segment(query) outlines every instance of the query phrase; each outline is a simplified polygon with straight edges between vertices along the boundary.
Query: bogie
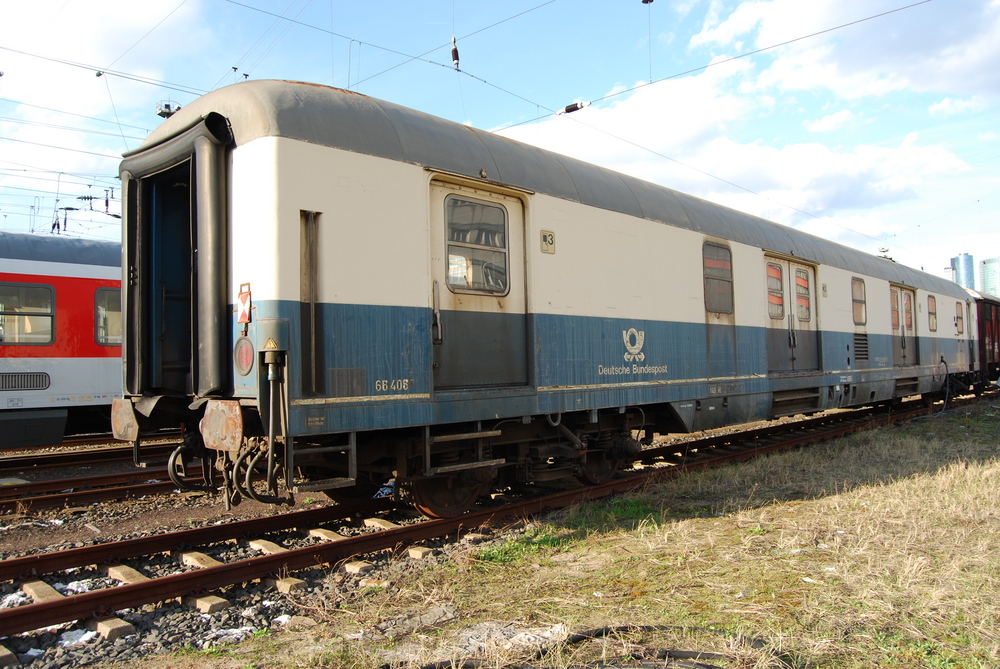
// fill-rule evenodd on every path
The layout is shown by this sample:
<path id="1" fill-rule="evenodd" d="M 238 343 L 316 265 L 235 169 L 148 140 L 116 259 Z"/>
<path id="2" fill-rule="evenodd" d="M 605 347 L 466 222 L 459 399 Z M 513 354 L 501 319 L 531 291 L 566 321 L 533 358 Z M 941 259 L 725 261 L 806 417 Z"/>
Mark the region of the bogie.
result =
<path id="1" fill-rule="evenodd" d="M 952 391 L 994 379 L 1000 364 L 983 353 L 980 324 L 996 323 L 998 312 L 948 281 L 655 185 L 354 93 L 292 82 L 257 81 L 217 90 L 182 109 L 123 162 L 127 309 L 126 395 L 115 434 L 128 435 L 141 423 L 162 419 L 160 406 L 182 407 L 181 422 L 201 428 L 206 448 L 230 454 L 228 480 L 247 480 L 245 472 L 261 470 L 268 500 L 286 501 L 294 491 L 321 490 L 342 499 L 365 496 L 392 478 L 397 493 L 431 516 L 462 514 L 492 487 L 572 478 L 602 484 L 639 457 L 644 435 L 698 430 Z M 157 292 L 170 268 L 183 268 L 172 300 Z M 166 320 L 180 325 L 158 340 Z M 249 467 L 240 452 L 259 452 Z"/>

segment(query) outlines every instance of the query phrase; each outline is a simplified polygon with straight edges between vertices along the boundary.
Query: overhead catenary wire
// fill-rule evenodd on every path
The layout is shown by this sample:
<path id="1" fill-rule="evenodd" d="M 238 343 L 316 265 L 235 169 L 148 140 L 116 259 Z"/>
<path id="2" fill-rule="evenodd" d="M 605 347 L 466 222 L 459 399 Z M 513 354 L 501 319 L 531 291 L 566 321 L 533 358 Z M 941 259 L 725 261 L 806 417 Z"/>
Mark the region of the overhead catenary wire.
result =
<path id="1" fill-rule="evenodd" d="M 256 7 L 251 6 L 236 0 L 224 0 L 229 3 L 256 12 L 271 16 L 353 42 L 358 42 L 359 46 L 363 44 L 375 49 L 401 56 L 408 59 L 391 67 L 373 74 L 363 79 L 359 79 L 354 82 L 355 89 L 360 84 L 382 75 L 407 63 L 424 59 L 424 57 L 437 52 L 446 45 L 438 45 L 416 56 L 370 42 L 363 41 L 331 30 L 293 19 Z M 501 20 L 473 31 L 457 39 L 465 39 L 535 11 L 553 3 L 558 0 L 547 0 L 547 1 Z M 441 64 L 428 61 L 436 65 Z"/>
<path id="2" fill-rule="evenodd" d="M 196 96 L 200 96 L 210 91 L 195 88 L 120 71 L 103 68 L 90 64 L 81 63 L 64 59 L 46 56 L 8 47 L 0 46 L 1 50 L 46 61 L 95 72 L 101 72 L 107 76 L 113 76 L 139 83 L 149 84 L 163 88 Z"/>
<path id="3" fill-rule="evenodd" d="M 271 23 L 237 61 L 236 65 L 231 68 L 231 73 L 236 74 L 241 68 L 242 64 L 250 55 L 268 36 L 283 20 L 289 21 L 286 26 L 285 32 L 293 24 L 283 15 L 294 7 L 300 0 L 294 0 L 284 11 L 281 15 L 274 15 L 274 19 Z M 252 70 L 271 49 L 284 34 L 284 32 L 271 42 L 271 46 L 266 49 L 264 53 L 250 68 L 245 68 Z M 213 85 L 212 90 L 217 89 L 229 75 L 228 71 Z M 305 9 L 304 7 L 297 16 L 301 16 Z"/>
<path id="4" fill-rule="evenodd" d="M 650 82 L 618 90 L 603 96 L 590 100 L 591 104 L 601 102 L 656 84 L 699 72 L 745 58 L 838 30 L 919 6 L 934 0 L 921 0 L 918 2 L 812 33 L 726 58 L 680 72 L 675 73 Z M 542 115 L 534 118 L 500 127 L 499 131 L 535 122 L 553 115 L 556 111 L 550 110 L 549 114 Z"/>
<path id="5" fill-rule="evenodd" d="M 120 137 L 121 133 L 116 133 L 77 127 L 32 121 L 6 117 L 0 117 L 0 122 L 59 130 L 104 136 Z M 142 141 L 145 137 L 134 137 L 130 136 L 129 138 L 138 141 Z"/>
<path id="6" fill-rule="evenodd" d="M 665 77 L 656 81 L 658 82 L 682 76 L 733 60 L 771 49 L 824 33 L 875 18 L 911 7 L 929 2 L 932 0 L 922 0 L 922 2 L 915 3 L 911 5 L 886 12 L 842 25 L 783 42 L 779 44 L 745 53 L 727 60 L 709 64 L 690 70 Z M 321 28 L 293 19 L 248 6 L 235 0 L 226 0 L 227 2 L 269 15 L 274 16 L 278 19 L 292 23 L 302 25 L 313 29 L 318 30 L 351 40 L 351 44 L 357 40 L 359 46 L 358 63 L 358 78 L 353 84 L 355 88 L 361 83 L 390 70 L 385 70 L 370 76 L 363 80 L 360 79 L 360 47 L 364 42 L 335 33 L 331 30 Z M 504 93 L 512 96 L 536 106 L 538 108 L 544 109 L 549 113 L 533 120 L 538 120 L 557 113 L 557 111 L 526 98 L 500 86 L 475 75 L 467 71 L 455 68 L 460 73 L 477 80 Z M 557 0 L 549 0 L 548 2 L 542 3 L 529 9 L 470 33 L 467 36 L 473 35 L 519 17 L 553 3 Z M 760 196 L 760 194 L 729 181 L 715 176 L 710 173 L 692 167 L 663 154 L 653 152 L 655 154 L 697 171 L 710 177 L 718 179 L 728 184 L 741 189 L 749 193 Z M 388 49 L 375 44 L 369 43 L 370 46 L 410 58 L 409 62 L 423 58 L 417 56 L 409 56 L 393 49 Z M 595 100 L 594 102 L 602 101 L 640 87 L 632 87 L 634 88 L 616 92 Z M 58 62 L 62 62 L 80 67 L 90 67 L 68 61 L 63 61 L 59 59 L 48 59 Z M 175 90 L 180 90 L 197 94 L 193 89 L 175 87 Z M 428 63 L 444 67 L 448 67 L 446 65 L 429 60 L 427 60 Z M 638 147 L 648 150 L 648 148 L 634 142 L 628 142 Z M 119 76 L 130 78 L 123 73 L 110 73 Z M 618 139 L 623 139 L 609 133 L 609 135 Z M 519 124 L 513 124 L 505 127 L 512 127 Z M 145 80 L 149 83 L 153 83 L 152 80 Z M 805 212 L 800 212 L 804 214 L 814 216 Z M 104 72 L 107 74 L 111 72 Z M 349 87 L 351 86 L 349 80 Z"/>
<path id="7" fill-rule="evenodd" d="M 9 137 L 0 137 L 0 140 L 19 143 L 66 151 L 96 156 L 103 158 L 113 159 L 117 161 L 121 160 L 121 156 L 116 154 L 106 154 L 60 146 L 46 144 L 24 140 L 17 139 Z"/>
<path id="8" fill-rule="evenodd" d="M 167 14 L 148 31 L 113 61 L 108 64 L 107 68 L 111 67 L 131 51 L 143 41 L 152 33 L 157 29 L 184 5 L 186 4 L 188 0 L 183 0 Z"/>
<path id="9" fill-rule="evenodd" d="M 822 34 L 838 28 L 847 26 L 852 25 L 859 22 L 887 14 L 888 14 L 912 7 L 930 2 L 930 0 L 923 0 L 923 2 L 917 2 L 911 5 L 891 10 L 887 12 L 863 19 L 832 28 L 805 36 L 797 38 L 794 40 L 790 40 L 786 42 L 782 42 L 781 44 L 774 45 L 746 53 L 728 60 L 733 60 L 737 58 L 741 58 L 770 49 L 776 48 L 799 40 L 808 38 L 808 37 Z M 471 73 L 467 72 L 461 72 L 466 76 L 470 76 L 478 81 L 498 90 L 502 92 L 534 105 L 539 109 L 544 109 L 550 113 L 545 116 L 550 116 L 553 114 L 558 113 L 559 110 L 554 110 L 539 104 L 537 102 L 530 100 L 502 87 L 498 85 L 476 76 Z M 658 82 L 663 81 L 667 79 L 679 77 L 688 74 L 704 69 L 708 67 L 724 63 L 729 61 L 721 61 L 717 63 L 712 63 L 708 65 L 681 73 L 676 74 L 656 80 Z M 358 62 L 358 73 L 357 77 L 353 78 L 353 83 L 356 88 L 358 86 L 365 81 L 367 81 L 376 76 L 382 73 L 378 73 L 368 76 L 364 79 L 361 78 L 360 69 L 360 62 Z M 741 189 L 751 194 L 755 195 L 759 197 L 765 197 L 759 193 L 747 188 L 744 188 L 738 185 L 724 179 L 719 179 L 729 185 L 730 185 Z M 620 91 L 616 91 L 615 93 L 593 100 L 593 102 L 600 102 L 606 100 L 611 97 L 615 95 L 620 95 L 631 91 L 638 87 L 634 87 L 631 89 Z M 550 2 L 543 3 L 526 11 L 514 16 L 504 20 L 505 22 L 530 11 L 533 11 L 552 3 L 556 0 L 550 0 Z M 779 202 L 775 201 L 775 202 L 805 215 L 810 216 L 814 218 L 820 218 L 814 214 L 794 208 Z M 657 155 L 691 169 L 691 166 L 686 164 L 682 162 L 663 155 L 657 153 Z M 330 33 L 331 38 L 344 37 L 333 32 L 331 21 L 331 26 L 329 30 L 325 30 L 325 32 Z M 457 67 L 456 68 L 454 62 L 450 66 L 445 64 L 435 63 L 431 61 L 425 61 L 434 64 L 452 68 L 457 70 L 461 69 Z M 653 83 L 652 78 L 652 59 L 650 54 L 650 74 L 649 72 L 650 83 Z M 706 172 L 702 170 L 696 170 L 712 178 L 718 178 L 710 173 Z M 652 40 L 651 39 L 651 20 L 648 25 L 648 39 Z M 484 30 L 494 25 L 498 25 L 503 22 L 497 22 L 480 30 Z M 246 7 L 248 5 L 244 5 L 238 2 L 231 2 L 234 4 Z M 637 144 L 633 142 L 633 144 L 641 148 L 645 149 L 648 147 L 644 147 L 640 144 Z M 539 115 L 535 120 L 536 120 L 546 117 L 542 115 Z M 463 106 L 463 115 L 464 113 L 464 94 L 462 98 Z M 175 12 L 183 3 L 183 2 L 174 9 Z M 260 11 L 255 8 L 249 7 L 247 8 L 252 9 L 255 11 Z M 460 92 L 462 94 L 461 83 L 459 83 Z M 285 18 L 281 16 L 281 20 L 290 20 Z M 118 61 L 121 57 L 120 55 L 119 59 L 116 59 L 112 64 Z M 293 22 L 301 24 L 301 21 L 295 21 Z M 359 42 L 359 50 L 361 44 L 366 42 Z M 453 24 L 453 38 L 455 32 Z M 395 53 L 399 53 L 398 51 L 390 50 Z M 377 45 L 369 45 L 378 48 Z M 647 14 L 649 11 L 649 7 L 647 7 Z M 578 119 L 573 119 L 579 122 L 581 121 Z M 116 76 L 120 76 L 120 75 L 113 73 Z M 474 32 L 469 34 L 471 35 L 476 33 Z M 405 63 L 401 63 L 395 67 Z M 382 72 L 388 71 L 387 69 Z M 307 25 L 306 23 L 301 25 Z M 128 54 L 128 51 L 124 52 Z M 399 55 L 405 55 L 404 53 Z M 460 78 L 458 78 L 459 82 L 460 82 Z M 152 83 L 151 81 L 146 83 Z M 518 123 L 513 125 L 519 125 Z M 510 125 L 505 127 L 511 127 Z M 93 155 L 99 155 L 98 153 Z M 846 230 L 849 228 L 843 228 Z M 72 149 L 66 149 L 69 150 L 74 150 Z M 123 56 L 126 54 L 122 54 Z"/>
<path id="10" fill-rule="evenodd" d="M 560 110 L 552 110 L 538 104 L 549 113 L 524 121 L 503 126 L 494 132 L 498 132 L 555 116 L 562 116 L 588 105 L 604 101 L 658 83 L 678 78 L 741 59 L 872 20 L 932 2 L 932 0 L 921 0 L 914 3 L 781 42 L 670 75 L 656 80 L 613 92 L 593 100 L 574 103 Z M 570 119 L 583 126 L 640 149 L 755 196 L 765 198 L 763 194 L 709 172 L 688 164 L 657 151 L 643 144 L 628 139 L 575 118 Z M 823 217 L 769 197 L 767 199 L 785 208 L 817 220 Z M 853 234 L 865 237 L 874 241 L 881 241 L 880 238 L 849 228 L 831 220 L 831 224 Z"/>
<path id="11" fill-rule="evenodd" d="M 103 79 L 107 90 L 111 106 L 117 122 L 119 120 L 118 113 L 110 87 L 108 78 L 104 77 L 102 72 L 99 72 L 97 76 Z M 124 132 L 119 122 L 120 135 L 127 152 L 129 148 L 128 143 L 125 137 Z"/>
<path id="12" fill-rule="evenodd" d="M 0 98 L 0 102 L 4 102 L 24 107 L 30 107 L 35 109 L 67 115 L 98 122 L 103 123 L 118 125 L 136 130 L 141 130 L 146 134 L 150 133 L 151 128 L 142 126 L 136 126 L 125 124 L 119 124 L 114 121 L 53 108 L 33 104 L 7 98 Z M 12 119 L 0 119 L 1 120 L 12 121 Z"/>

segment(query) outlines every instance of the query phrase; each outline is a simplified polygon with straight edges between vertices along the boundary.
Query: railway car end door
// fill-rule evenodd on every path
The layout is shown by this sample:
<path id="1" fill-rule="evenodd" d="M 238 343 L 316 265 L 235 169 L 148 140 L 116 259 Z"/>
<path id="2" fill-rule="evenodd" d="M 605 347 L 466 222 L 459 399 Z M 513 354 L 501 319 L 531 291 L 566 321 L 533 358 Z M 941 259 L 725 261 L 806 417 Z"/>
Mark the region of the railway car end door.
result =
<path id="1" fill-rule="evenodd" d="M 525 313 L 526 309 L 522 203 L 517 199 L 494 193 L 433 181 L 431 193 L 433 379 L 435 389 L 526 385 L 528 379 Z"/>
<path id="2" fill-rule="evenodd" d="M 767 348 L 769 372 L 782 372 L 819 369 L 818 335 L 815 294 L 815 271 L 813 267 L 769 256 L 766 260 L 766 271 L 768 310 Z"/>

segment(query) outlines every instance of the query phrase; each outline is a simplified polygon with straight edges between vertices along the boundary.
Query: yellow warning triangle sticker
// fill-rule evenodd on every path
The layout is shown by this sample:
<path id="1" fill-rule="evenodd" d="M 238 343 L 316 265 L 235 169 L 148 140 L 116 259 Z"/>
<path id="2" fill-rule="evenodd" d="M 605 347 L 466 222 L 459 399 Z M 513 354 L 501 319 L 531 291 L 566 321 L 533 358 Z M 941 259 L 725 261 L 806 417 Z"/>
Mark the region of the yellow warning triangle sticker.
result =
<path id="1" fill-rule="evenodd" d="M 269 337 L 263 349 L 269 350 L 278 349 L 277 345 L 273 338 Z"/>

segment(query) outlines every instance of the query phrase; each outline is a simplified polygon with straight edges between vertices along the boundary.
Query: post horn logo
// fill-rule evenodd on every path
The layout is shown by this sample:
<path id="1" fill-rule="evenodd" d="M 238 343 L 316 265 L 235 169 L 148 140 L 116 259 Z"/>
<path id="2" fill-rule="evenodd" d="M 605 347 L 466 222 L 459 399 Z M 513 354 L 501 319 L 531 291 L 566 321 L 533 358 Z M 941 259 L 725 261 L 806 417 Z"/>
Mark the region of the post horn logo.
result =
<path id="1" fill-rule="evenodd" d="M 636 361 L 642 362 L 646 356 L 641 352 L 644 342 L 644 331 L 637 331 L 634 327 L 622 332 L 624 344 L 628 352 L 624 355 L 624 359 L 629 362 Z"/>

